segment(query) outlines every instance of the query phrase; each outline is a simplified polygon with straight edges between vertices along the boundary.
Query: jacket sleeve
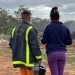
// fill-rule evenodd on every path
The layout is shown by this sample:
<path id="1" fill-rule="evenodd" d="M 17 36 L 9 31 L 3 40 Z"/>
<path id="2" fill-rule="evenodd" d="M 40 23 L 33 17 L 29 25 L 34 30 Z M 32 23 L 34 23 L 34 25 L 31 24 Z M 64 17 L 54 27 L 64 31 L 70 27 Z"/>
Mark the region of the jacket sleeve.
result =
<path id="1" fill-rule="evenodd" d="M 66 45 L 68 45 L 72 44 L 72 39 L 69 29 L 67 28 L 66 40 Z"/>
<path id="2" fill-rule="evenodd" d="M 12 36 L 9 41 L 9 46 L 12 50 Z"/>
<path id="3" fill-rule="evenodd" d="M 11 36 L 9 41 L 9 45 L 12 50 L 12 43 L 14 35 L 15 29 L 17 28 L 13 28 Z"/>
<path id="4" fill-rule="evenodd" d="M 35 58 L 38 60 L 42 59 L 42 55 L 39 45 L 36 32 L 34 28 L 32 28 L 29 33 L 29 41 L 32 52 Z"/>

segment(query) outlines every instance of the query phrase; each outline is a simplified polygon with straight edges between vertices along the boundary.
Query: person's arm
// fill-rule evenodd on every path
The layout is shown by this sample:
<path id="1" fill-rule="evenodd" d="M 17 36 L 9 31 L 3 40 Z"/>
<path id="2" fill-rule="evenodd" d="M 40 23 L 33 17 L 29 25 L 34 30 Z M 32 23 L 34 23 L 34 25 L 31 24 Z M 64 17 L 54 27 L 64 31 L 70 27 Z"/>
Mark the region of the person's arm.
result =
<path id="1" fill-rule="evenodd" d="M 9 41 L 9 46 L 12 50 L 12 36 Z"/>
<path id="2" fill-rule="evenodd" d="M 72 39 L 69 29 L 67 28 L 66 40 L 66 45 L 71 45 L 72 43 Z"/>
<path id="3" fill-rule="evenodd" d="M 36 32 L 34 28 L 32 28 L 29 33 L 29 41 L 32 52 L 34 56 L 38 62 L 39 63 L 42 58 L 42 53 L 41 53 L 38 41 Z"/>
<path id="4" fill-rule="evenodd" d="M 12 42 L 14 35 L 15 29 L 17 28 L 13 28 L 11 36 L 9 41 L 9 45 L 12 50 Z"/>
<path id="5" fill-rule="evenodd" d="M 46 44 L 47 42 L 47 35 L 48 37 L 47 32 L 47 26 L 44 31 L 43 36 L 41 40 L 42 44 Z"/>

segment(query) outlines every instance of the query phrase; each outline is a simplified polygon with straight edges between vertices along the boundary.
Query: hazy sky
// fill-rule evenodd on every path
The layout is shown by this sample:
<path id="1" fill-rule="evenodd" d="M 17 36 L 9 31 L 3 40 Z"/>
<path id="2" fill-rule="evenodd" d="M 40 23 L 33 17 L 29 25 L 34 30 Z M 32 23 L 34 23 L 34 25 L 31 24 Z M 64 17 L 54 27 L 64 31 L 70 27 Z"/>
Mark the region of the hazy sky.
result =
<path id="1" fill-rule="evenodd" d="M 49 15 L 50 11 L 53 6 L 58 6 L 59 8 L 60 13 L 61 15 L 60 20 L 64 21 L 69 20 L 75 20 L 75 0 L 0 0 L 0 7 L 1 7 L 5 9 L 9 9 L 11 14 L 13 14 L 15 10 L 17 10 L 19 6 L 23 5 L 30 8 L 32 11 L 33 16 L 36 17 L 45 18 L 49 19 Z"/>

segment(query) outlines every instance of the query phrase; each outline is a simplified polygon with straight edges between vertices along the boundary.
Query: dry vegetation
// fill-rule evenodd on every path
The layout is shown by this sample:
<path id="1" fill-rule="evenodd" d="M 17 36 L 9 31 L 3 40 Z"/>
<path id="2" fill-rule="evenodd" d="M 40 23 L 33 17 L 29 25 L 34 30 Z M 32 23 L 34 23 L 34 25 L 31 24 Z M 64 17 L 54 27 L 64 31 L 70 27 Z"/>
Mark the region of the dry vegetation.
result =
<path id="1" fill-rule="evenodd" d="M 10 49 L 8 43 L 9 45 L 9 42 L 5 40 L 0 40 L 0 75 L 19 75 L 19 69 L 14 69 L 12 66 L 12 58 L 11 60 L 12 56 L 11 58 L 12 54 L 12 53 Z M 75 69 L 75 42 L 74 40 L 73 45 L 68 47 L 67 56 L 67 62 L 65 68 L 65 74 L 63 75 L 75 75 L 75 71 L 74 73 Z M 50 72 L 47 64 L 45 51 L 44 46 L 41 45 L 43 56 L 44 57 L 42 62 L 45 66 L 47 70 L 46 75 L 50 75 Z"/>

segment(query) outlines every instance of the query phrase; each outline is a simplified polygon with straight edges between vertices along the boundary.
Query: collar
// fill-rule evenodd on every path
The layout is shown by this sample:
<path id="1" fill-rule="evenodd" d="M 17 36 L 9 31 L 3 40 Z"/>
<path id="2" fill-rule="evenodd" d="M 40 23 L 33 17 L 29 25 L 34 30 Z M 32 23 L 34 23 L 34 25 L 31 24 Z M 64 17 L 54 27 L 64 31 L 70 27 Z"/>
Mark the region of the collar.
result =
<path id="1" fill-rule="evenodd" d="M 62 24 L 63 24 L 63 23 L 59 21 L 57 22 L 52 22 L 50 23 Z"/>
<path id="2" fill-rule="evenodd" d="M 31 24 L 25 21 L 23 21 L 22 24 L 26 24 L 29 25 Z"/>

